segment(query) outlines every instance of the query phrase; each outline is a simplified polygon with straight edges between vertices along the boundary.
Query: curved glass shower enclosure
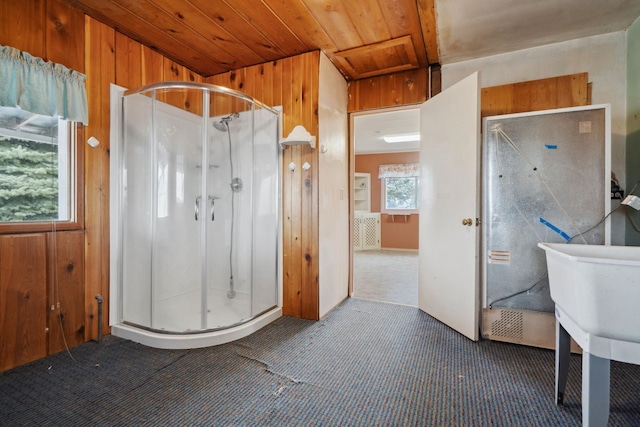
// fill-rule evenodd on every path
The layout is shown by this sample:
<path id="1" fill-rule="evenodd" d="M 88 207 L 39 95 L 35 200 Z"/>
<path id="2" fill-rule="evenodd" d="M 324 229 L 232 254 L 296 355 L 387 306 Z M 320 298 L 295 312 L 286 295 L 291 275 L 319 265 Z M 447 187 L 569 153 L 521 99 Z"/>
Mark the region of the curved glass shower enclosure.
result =
<path id="1" fill-rule="evenodd" d="M 118 308 L 112 311 L 112 333 L 153 346 L 170 348 L 206 346 L 228 341 L 246 335 L 279 316 L 277 265 L 280 177 L 278 135 L 278 112 L 241 93 L 223 87 L 196 83 L 168 82 L 120 92 L 119 137 L 117 148 L 112 146 L 112 198 L 112 216 L 118 216 L 115 222 L 117 246 L 112 252 L 118 267 L 112 273 L 112 301 L 118 301 Z M 237 331 L 248 324 L 247 333 Z M 114 160 L 114 148 L 119 152 Z M 171 343 L 176 340 L 187 344 Z"/>

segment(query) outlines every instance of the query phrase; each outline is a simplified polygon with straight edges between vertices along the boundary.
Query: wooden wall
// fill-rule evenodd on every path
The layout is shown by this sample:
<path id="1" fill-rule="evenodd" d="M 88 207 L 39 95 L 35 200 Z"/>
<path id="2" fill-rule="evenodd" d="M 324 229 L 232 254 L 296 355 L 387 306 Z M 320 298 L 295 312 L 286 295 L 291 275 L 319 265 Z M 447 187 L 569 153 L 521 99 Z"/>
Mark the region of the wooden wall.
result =
<path id="1" fill-rule="evenodd" d="M 74 231 L 0 235 L 0 372 L 78 344 L 85 342 L 84 290 L 84 231 Z"/>
<path id="2" fill-rule="evenodd" d="M 45 356 L 47 352 L 46 345 L 47 311 L 46 234 L 35 234 L 37 235 L 0 236 L 0 307 L 2 311 L 0 315 L 0 370 L 5 370 L 17 365 Z"/>
<path id="3" fill-rule="evenodd" d="M 84 72 L 84 14 L 61 0 L 32 0 L 15 2 L 5 1 L 0 2 L 0 44 L 15 47 L 43 59 L 59 63 L 77 71 Z"/>
<path id="4" fill-rule="evenodd" d="M 307 161 L 312 167 L 307 171 L 297 170 L 295 174 L 283 172 L 282 205 L 283 227 L 283 314 L 315 320 L 319 318 L 318 257 L 318 151 L 306 146 L 287 147 L 283 153 L 283 166 L 293 162 L 300 166 Z M 205 82 L 224 86 L 243 92 L 270 106 L 283 106 L 283 135 L 287 136 L 296 125 L 303 125 L 313 135 L 318 135 L 319 52 L 318 51 L 241 69 L 207 78 Z"/>
<path id="5" fill-rule="evenodd" d="M 3 234 L 0 238 L 0 371 L 4 370 L 65 349 L 65 342 L 71 347 L 98 336 L 96 295 L 101 294 L 105 300 L 103 333 L 108 333 L 109 291 L 109 84 L 113 83 L 126 87 L 135 87 L 148 83 L 165 80 L 202 81 L 202 77 L 91 18 L 61 0 L 34 0 L 27 2 L 0 2 L 0 44 L 15 47 L 43 59 L 63 64 L 67 67 L 85 73 L 89 110 L 89 123 L 80 134 L 78 142 L 81 154 L 79 184 L 84 183 L 84 200 L 78 200 L 84 209 L 84 219 L 81 230 L 19 234 Z M 89 135 L 101 141 L 99 147 L 82 150 Z M 170 102 L 179 105 L 196 105 L 185 95 Z"/>
<path id="6" fill-rule="evenodd" d="M 590 104 L 590 89 L 587 72 L 491 87 L 482 88 L 482 117 L 503 114 L 507 114 L 545 109 L 552 105 L 556 108 Z M 429 84 L 428 69 L 419 69 L 353 81 L 349 83 L 349 113 L 382 108 L 419 104 L 428 100 Z M 439 77 L 431 83 L 432 97 L 439 92 Z M 434 76 L 440 73 L 439 65 L 432 68 Z"/>
<path id="7" fill-rule="evenodd" d="M 419 104 L 426 101 L 429 91 L 429 83 L 428 72 L 426 68 L 411 70 L 353 81 L 349 83 L 348 92 L 349 99 L 348 108 L 348 113 L 368 110 L 406 105 Z"/>
<path id="8" fill-rule="evenodd" d="M 84 342 L 86 332 L 84 311 L 85 283 L 83 211 L 79 215 L 80 230 L 74 231 L 50 231 L 21 234 L 3 234 L 0 238 L 0 371 L 13 367 L 64 349 L 66 344 L 72 346 Z M 15 47 L 38 57 L 59 63 L 84 73 L 84 15 L 61 0 L 33 1 L 0 3 L 0 44 Z M 77 184 L 83 185 L 83 158 L 79 162 L 80 172 Z M 80 128 L 79 155 L 83 155 L 83 134 Z M 79 210 L 84 208 L 82 197 L 78 200 Z"/>
<path id="9" fill-rule="evenodd" d="M 89 121 L 80 144 L 91 135 L 100 141 L 99 147 L 86 149 L 84 153 L 84 229 L 68 232 L 1 235 L 0 242 L 0 344 L 2 356 L 0 371 L 64 349 L 59 323 L 63 325 L 67 343 L 71 346 L 98 337 L 96 294 L 103 295 L 103 333 L 108 333 L 109 293 L 109 173 L 110 83 L 130 88 L 158 81 L 204 81 L 201 76 L 71 7 L 62 0 L 35 0 L 12 4 L 0 3 L 0 44 L 11 46 L 84 73 L 88 76 L 86 84 L 89 106 Z M 313 319 L 318 318 L 318 216 L 317 167 L 309 170 L 283 182 L 285 314 Z M 210 77 L 207 81 L 240 90 L 268 105 L 283 105 L 283 130 L 286 136 L 296 124 L 302 124 L 315 136 L 318 132 L 317 114 L 319 51 Z M 317 153 L 307 147 L 291 147 L 284 152 L 284 162 L 308 163 L 317 166 Z M 197 113 L 199 105 L 186 93 L 166 101 Z M 60 301 L 60 307 L 50 310 L 53 301 Z M 64 289 L 60 295 L 52 295 Z"/>
<path id="10" fill-rule="evenodd" d="M 481 117 L 549 109 L 588 105 L 590 101 L 588 81 L 588 73 L 581 73 L 536 80 L 483 88 L 481 95 Z"/>

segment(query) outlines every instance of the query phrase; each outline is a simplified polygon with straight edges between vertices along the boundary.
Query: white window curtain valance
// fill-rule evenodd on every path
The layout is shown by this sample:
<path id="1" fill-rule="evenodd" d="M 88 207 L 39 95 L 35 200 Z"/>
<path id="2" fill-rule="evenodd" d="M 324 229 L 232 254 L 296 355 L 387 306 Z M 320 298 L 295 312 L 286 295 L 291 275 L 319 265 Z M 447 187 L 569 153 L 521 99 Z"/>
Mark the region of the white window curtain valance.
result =
<path id="1" fill-rule="evenodd" d="M 420 163 L 413 163 L 411 164 L 394 164 L 380 165 L 378 179 L 390 178 L 395 178 L 420 177 Z"/>
<path id="2" fill-rule="evenodd" d="M 65 119 L 88 124 L 88 111 L 85 84 L 86 76 L 81 73 L 71 70 L 60 64 L 48 62 L 12 47 L 0 46 L 0 106 L 17 107 L 32 113 L 50 116 L 60 116 Z"/>

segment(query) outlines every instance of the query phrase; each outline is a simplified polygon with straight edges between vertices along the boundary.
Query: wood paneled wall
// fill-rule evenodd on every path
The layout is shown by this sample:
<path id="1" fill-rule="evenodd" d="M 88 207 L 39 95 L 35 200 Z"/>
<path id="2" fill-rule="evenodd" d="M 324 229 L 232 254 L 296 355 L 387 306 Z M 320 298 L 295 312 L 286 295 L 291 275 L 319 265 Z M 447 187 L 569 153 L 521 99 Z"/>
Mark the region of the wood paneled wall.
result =
<path id="1" fill-rule="evenodd" d="M 85 152 L 85 198 L 86 206 L 85 229 L 85 260 L 86 264 L 85 275 L 85 306 L 86 328 L 85 338 L 89 340 L 98 336 L 96 295 L 102 295 L 105 299 L 103 310 L 104 319 L 108 319 L 109 307 L 109 193 L 109 130 L 110 120 L 109 83 L 115 80 L 114 54 L 115 50 L 115 34 L 113 30 L 89 18 L 85 18 L 85 71 L 87 75 L 86 85 L 89 111 L 89 123 L 85 130 L 87 138 L 93 136 L 101 142 L 96 148 L 88 148 Z M 109 331 L 104 324 L 104 332 Z"/>
<path id="2" fill-rule="evenodd" d="M 418 104 L 426 101 L 429 90 L 428 69 L 423 68 L 353 81 L 349 83 L 348 93 L 349 99 L 348 112 L 353 112 L 407 105 Z"/>
<path id="3" fill-rule="evenodd" d="M 62 350 L 67 346 L 73 347 L 85 341 L 84 294 L 84 231 L 73 231 L 7 235 L 0 235 L 0 372 Z"/>
<path id="4" fill-rule="evenodd" d="M 47 60 L 54 61 L 86 74 L 90 124 L 84 129 L 84 137 L 95 136 L 100 142 L 99 147 L 86 149 L 84 155 L 85 230 L 64 233 L 2 236 L 0 256 L 0 308 L 8 304 L 16 309 L 4 310 L 0 320 L 0 344 L 6 357 L 0 364 L 0 369 L 7 369 L 65 348 L 60 331 L 64 330 L 67 343 L 71 346 L 98 337 L 96 294 L 104 297 L 102 333 L 108 333 L 109 293 L 109 218 L 110 83 L 130 88 L 158 81 L 204 81 L 201 76 L 75 9 L 61 0 L 36 0 L 12 4 L 3 1 L 0 7 L 0 44 L 12 46 Z M 318 317 L 318 296 L 317 167 L 294 178 L 286 177 L 283 184 L 283 212 L 285 227 L 285 287 L 284 310 L 286 314 L 314 319 Z M 283 132 L 287 135 L 296 124 L 303 124 L 314 136 L 318 133 L 317 104 L 319 53 L 315 52 L 239 70 L 212 77 L 207 81 L 243 91 L 266 104 L 283 106 Z M 285 162 L 317 164 L 317 152 L 305 147 L 291 147 L 284 152 Z M 201 105 L 185 93 L 166 101 L 197 113 Z M 21 266 L 37 272 L 38 277 L 32 281 L 20 272 Z M 18 325 L 23 335 L 2 333 L 4 327 L 14 331 Z M 61 307 L 49 310 L 53 301 Z M 16 245 L 25 250 L 16 251 Z"/>
<path id="5" fill-rule="evenodd" d="M 86 149 L 79 164 L 82 169 L 79 184 L 84 183 L 84 230 L 74 231 L 21 234 L 6 234 L 0 237 L 0 371 L 7 369 L 64 349 L 66 342 L 70 347 L 97 337 L 97 293 L 104 297 L 103 313 L 104 317 L 103 333 L 108 333 L 109 291 L 109 145 L 110 83 L 132 88 L 148 83 L 167 80 L 202 81 L 202 77 L 82 13 L 62 0 L 32 0 L 21 2 L 0 2 L 0 44 L 15 47 L 43 59 L 63 64 L 67 67 L 85 73 L 89 108 L 89 124 L 80 135 L 82 149 L 85 137 L 94 136 L 100 141 L 99 147 Z M 183 106 L 195 105 L 186 94 L 170 102 Z"/>
<path id="6" fill-rule="evenodd" d="M 27 235 L 0 236 L 0 350 L 0 371 L 43 357 L 47 354 L 47 289 L 46 234 Z"/>
<path id="7" fill-rule="evenodd" d="M 588 105 L 590 102 L 588 80 L 588 72 L 555 77 L 498 86 L 483 88 L 481 95 L 481 117 L 549 109 Z"/>
<path id="8" fill-rule="evenodd" d="M 84 283 L 84 230 L 75 231 L 65 231 L 24 234 L 5 234 L 0 237 L 0 372 L 65 348 L 65 344 L 73 346 L 85 341 Z M 61 0 L 36 0 L 38 1 L 0 2 L 0 44 L 15 47 L 43 59 L 63 64 L 67 67 L 85 73 L 84 56 L 84 14 Z M 82 187 L 84 163 L 82 157 L 79 162 L 80 171 L 77 183 Z M 79 141 L 79 152 L 82 156 L 84 141 Z M 78 201 L 79 210 L 85 208 L 81 197 Z M 83 226 L 84 212 L 80 212 L 79 223 Z M 81 130 L 78 138 L 84 138 Z"/>
<path id="9" fill-rule="evenodd" d="M 84 14 L 68 4 L 63 0 L 32 0 L 28 1 L 0 1 L 0 44 L 14 47 L 46 60 L 59 63 L 77 71 L 84 72 Z"/>
<path id="10" fill-rule="evenodd" d="M 48 298 L 50 311 L 49 318 L 49 332 L 48 355 L 64 350 L 66 345 L 72 347 L 85 342 L 86 325 L 85 314 L 85 271 L 84 248 L 84 231 L 74 231 L 63 233 L 47 233 L 48 254 L 48 276 L 47 280 L 49 292 Z"/>
<path id="11" fill-rule="evenodd" d="M 282 205 L 283 227 L 283 314 L 308 319 L 319 319 L 318 256 L 319 239 L 318 232 L 318 151 L 306 146 L 287 147 L 283 153 L 283 165 L 293 162 L 299 166 L 307 162 L 312 166 L 307 172 L 298 167 L 294 173 L 283 171 Z M 287 136 L 296 125 L 303 125 L 313 135 L 318 135 L 319 52 L 313 52 L 246 68 L 206 78 L 205 82 L 228 87 L 242 92 L 269 106 L 283 106 L 283 135 Z"/>

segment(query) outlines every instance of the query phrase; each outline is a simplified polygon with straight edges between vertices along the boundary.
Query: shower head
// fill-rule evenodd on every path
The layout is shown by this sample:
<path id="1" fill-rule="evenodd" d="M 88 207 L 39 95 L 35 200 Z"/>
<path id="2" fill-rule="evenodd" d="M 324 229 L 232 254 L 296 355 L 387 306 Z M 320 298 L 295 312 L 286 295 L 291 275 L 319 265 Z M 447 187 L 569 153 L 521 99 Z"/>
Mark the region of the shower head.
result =
<path id="1" fill-rule="evenodd" d="M 228 128 L 228 124 L 227 121 L 221 120 L 213 123 L 213 126 L 218 130 L 222 132 L 226 132 Z"/>
<path id="2" fill-rule="evenodd" d="M 223 132 L 225 132 L 228 130 L 228 126 L 229 122 L 239 117 L 239 113 L 236 112 L 222 118 L 217 122 L 214 122 L 213 125 L 215 128 Z"/>

